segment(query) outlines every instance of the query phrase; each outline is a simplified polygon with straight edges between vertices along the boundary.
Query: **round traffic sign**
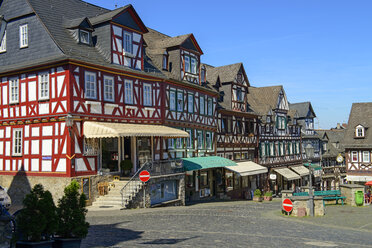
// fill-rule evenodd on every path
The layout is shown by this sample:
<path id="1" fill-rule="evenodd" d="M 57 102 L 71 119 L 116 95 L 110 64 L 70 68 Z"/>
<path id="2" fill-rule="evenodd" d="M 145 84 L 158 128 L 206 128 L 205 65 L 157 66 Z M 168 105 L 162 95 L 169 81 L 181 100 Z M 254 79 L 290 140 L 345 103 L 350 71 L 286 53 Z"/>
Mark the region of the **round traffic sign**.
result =
<path id="1" fill-rule="evenodd" d="M 291 212 L 293 208 L 293 204 L 291 200 L 289 199 L 284 199 L 283 203 L 282 204 L 284 210 L 289 213 L 290 212 Z"/>
<path id="2" fill-rule="evenodd" d="M 147 182 L 150 178 L 150 173 L 146 170 L 142 171 L 141 171 L 139 175 L 139 179 L 143 182 Z"/>

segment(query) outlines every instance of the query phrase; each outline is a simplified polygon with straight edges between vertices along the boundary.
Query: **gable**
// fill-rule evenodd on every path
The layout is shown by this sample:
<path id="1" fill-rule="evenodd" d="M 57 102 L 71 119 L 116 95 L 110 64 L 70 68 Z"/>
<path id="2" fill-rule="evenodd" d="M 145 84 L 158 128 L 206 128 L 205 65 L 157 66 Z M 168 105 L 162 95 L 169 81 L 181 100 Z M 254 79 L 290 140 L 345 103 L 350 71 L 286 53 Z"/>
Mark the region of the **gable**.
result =
<path id="1" fill-rule="evenodd" d="M 128 27 L 142 33 L 146 32 L 142 26 L 141 24 L 143 24 L 142 21 L 133 14 L 128 10 L 125 10 L 125 11 L 119 14 L 112 19 L 112 22 L 120 25 Z"/>
<path id="2" fill-rule="evenodd" d="M 182 45 L 182 47 L 186 49 L 196 51 L 194 52 L 199 52 L 198 50 L 190 38 L 188 38 Z"/>
<path id="3" fill-rule="evenodd" d="M 285 94 L 282 89 L 279 93 L 278 98 L 277 109 L 285 110 L 289 110 L 289 105 Z"/>
<path id="4" fill-rule="evenodd" d="M 93 28 L 91 24 L 87 18 L 86 18 L 80 23 L 79 27 L 83 29 L 92 30 Z"/>

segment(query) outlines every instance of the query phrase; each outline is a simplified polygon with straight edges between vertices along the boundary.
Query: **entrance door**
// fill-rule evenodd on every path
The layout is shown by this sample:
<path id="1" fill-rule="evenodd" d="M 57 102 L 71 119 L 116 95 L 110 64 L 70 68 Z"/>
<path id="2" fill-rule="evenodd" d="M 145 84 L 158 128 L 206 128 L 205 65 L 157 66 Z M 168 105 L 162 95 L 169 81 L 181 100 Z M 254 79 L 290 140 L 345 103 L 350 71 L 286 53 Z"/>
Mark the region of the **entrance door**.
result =
<path id="1" fill-rule="evenodd" d="M 102 139 L 102 171 L 107 172 L 115 172 L 119 171 L 118 162 L 118 138 L 104 138 L 106 139 Z"/>

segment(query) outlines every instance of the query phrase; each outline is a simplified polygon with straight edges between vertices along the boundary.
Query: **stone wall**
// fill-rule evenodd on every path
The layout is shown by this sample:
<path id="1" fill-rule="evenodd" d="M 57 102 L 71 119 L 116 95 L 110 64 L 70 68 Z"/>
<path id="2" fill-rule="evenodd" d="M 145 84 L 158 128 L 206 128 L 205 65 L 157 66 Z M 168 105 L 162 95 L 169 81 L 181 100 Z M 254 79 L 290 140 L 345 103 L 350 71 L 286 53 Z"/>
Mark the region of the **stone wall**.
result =
<path id="1" fill-rule="evenodd" d="M 345 201 L 344 199 L 344 203 L 345 203 L 352 206 L 357 206 L 355 200 L 355 192 L 358 191 L 363 191 L 363 195 L 365 187 L 361 185 L 355 184 L 342 184 L 341 186 L 340 184 L 341 195 L 346 197 Z"/>
<path id="2" fill-rule="evenodd" d="M 10 247 L 11 230 L 10 225 L 10 217 L 8 216 L 3 215 L 1 216 L 0 217 L 0 248 Z"/>
<path id="3" fill-rule="evenodd" d="M 162 182 L 163 181 L 174 180 L 178 181 L 178 199 L 169 201 L 164 203 L 156 204 L 156 206 L 184 206 L 185 204 L 185 175 L 183 174 L 178 174 L 176 175 L 167 176 L 161 177 L 154 177 L 149 180 L 146 184 L 145 186 L 145 190 L 146 196 L 145 195 L 146 204 L 146 208 L 152 207 L 151 206 L 151 202 L 150 189 L 153 184 L 157 184 Z M 144 190 L 142 189 L 130 203 L 127 208 L 143 208 L 144 206 L 143 200 Z"/>
<path id="4" fill-rule="evenodd" d="M 23 173 L 19 173 L 15 176 L 7 175 L 0 175 L 0 185 L 8 189 L 8 194 L 12 201 L 12 209 L 17 209 L 22 208 L 22 203 L 24 198 L 26 194 L 30 193 L 31 189 L 37 184 L 42 184 L 45 190 L 49 190 L 53 196 L 54 202 L 57 205 L 59 199 L 63 196 L 64 192 L 64 188 L 73 180 L 77 180 L 80 184 L 83 178 L 90 178 L 90 199 L 87 204 L 89 205 L 94 199 L 98 197 L 98 190 L 97 186 L 98 182 L 104 181 L 108 182 L 113 180 L 112 175 L 99 175 L 79 177 L 69 178 L 71 177 L 54 177 L 32 176 L 27 176 Z"/>
<path id="5" fill-rule="evenodd" d="M 299 216 L 298 211 L 299 213 L 299 208 L 304 208 L 306 212 L 306 216 L 310 216 L 310 204 L 309 197 L 307 196 L 292 196 L 290 197 L 282 197 L 282 202 L 285 198 L 289 198 L 292 201 L 293 205 L 293 209 L 290 215 L 295 216 Z M 325 214 L 322 197 L 315 196 L 314 199 L 314 215 L 317 216 L 322 216 Z"/>

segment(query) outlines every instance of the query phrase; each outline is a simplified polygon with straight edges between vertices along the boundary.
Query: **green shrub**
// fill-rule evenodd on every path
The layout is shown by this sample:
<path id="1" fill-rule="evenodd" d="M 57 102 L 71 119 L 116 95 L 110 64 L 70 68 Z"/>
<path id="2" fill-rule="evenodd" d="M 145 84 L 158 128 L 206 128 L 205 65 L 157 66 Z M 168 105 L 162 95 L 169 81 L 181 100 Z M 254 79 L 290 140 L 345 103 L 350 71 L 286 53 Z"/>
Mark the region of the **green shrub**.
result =
<path id="1" fill-rule="evenodd" d="M 22 210 L 16 218 L 17 228 L 18 237 L 23 241 L 28 241 L 37 242 L 43 240 L 49 240 L 56 230 L 58 226 L 57 220 L 56 209 L 51 193 L 49 191 L 45 191 L 41 184 L 36 184 L 33 188 L 30 193 L 25 196 L 23 203 L 24 208 Z"/>
<path id="2" fill-rule="evenodd" d="M 268 192 L 265 192 L 264 196 L 266 196 L 270 197 L 274 194 L 270 191 L 266 191 Z"/>
<path id="3" fill-rule="evenodd" d="M 86 196 L 79 193 L 79 185 L 76 181 L 72 181 L 64 190 L 64 195 L 58 202 L 57 212 L 58 220 L 58 229 L 56 233 L 59 237 L 68 238 L 85 238 L 88 233 L 89 223 L 85 221 L 85 217 L 87 212 L 86 205 Z"/>
<path id="4" fill-rule="evenodd" d="M 260 196 L 258 197 L 262 196 L 262 194 L 260 190 L 261 189 L 256 189 L 254 192 L 254 196 Z"/>

